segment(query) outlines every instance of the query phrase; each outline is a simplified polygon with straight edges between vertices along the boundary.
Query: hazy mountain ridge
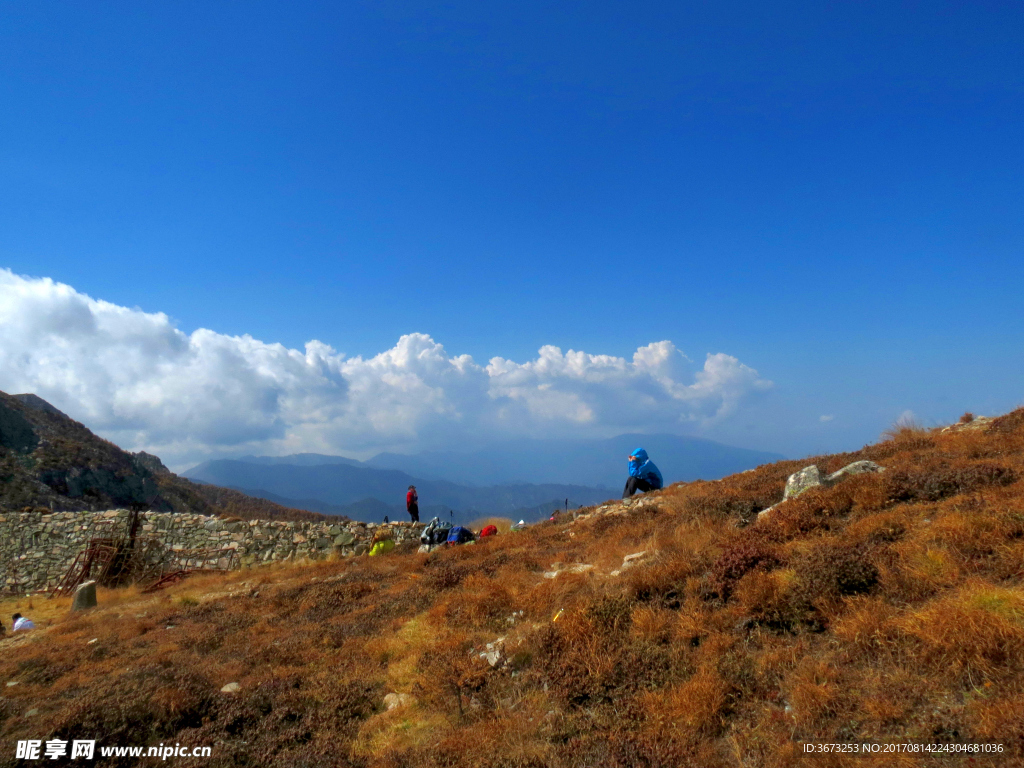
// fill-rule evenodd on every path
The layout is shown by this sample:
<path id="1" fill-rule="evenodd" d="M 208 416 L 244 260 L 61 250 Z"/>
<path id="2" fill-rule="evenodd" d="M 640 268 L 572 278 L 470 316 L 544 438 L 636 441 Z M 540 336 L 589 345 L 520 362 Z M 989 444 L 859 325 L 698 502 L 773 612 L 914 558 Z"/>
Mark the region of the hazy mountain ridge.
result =
<path id="1" fill-rule="evenodd" d="M 256 456 L 250 455 L 239 457 L 238 461 L 255 464 L 275 465 L 284 464 L 298 466 L 315 466 L 339 464 L 343 464 L 362 467 L 363 463 L 358 460 L 336 455 L 331 455 L 312 453 L 306 453 L 292 454 L 284 456 Z"/>
<path id="2" fill-rule="evenodd" d="M 645 446 L 665 475 L 666 484 L 682 480 L 712 479 L 780 459 L 778 455 L 721 445 L 706 439 L 668 435 L 627 434 L 604 440 L 518 440 L 469 450 L 406 455 L 383 452 L 363 462 L 346 457 L 307 453 L 276 457 L 247 456 L 234 460 L 222 459 L 205 462 L 185 472 L 189 478 L 232 488 L 279 503 L 327 514 L 340 514 L 367 521 L 405 516 L 404 499 L 408 484 L 416 485 L 420 494 L 422 519 L 455 511 L 456 517 L 463 520 L 487 513 L 536 519 L 567 503 L 570 508 L 601 502 L 616 495 L 626 473 L 626 455 L 638 446 Z"/>
<path id="3" fill-rule="evenodd" d="M 708 439 L 667 434 L 639 434 L 631 433 L 600 440 L 547 440 L 525 439 L 484 446 L 474 450 L 454 451 L 432 451 L 411 455 L 381 453 L 367 460 L 363 465 L 383 469 L 399 469 L 416 476 L 450 480 L 454 471 L 460 473 L 457 482 L 469 485 L 497 485 L 511 483 L 565 483 L 591 487 L 620 488 L 625 478 L 627 455 L 638 447 L 644 447 L 664 474 L 666 483 L 715 479 L 764 464 L 785 459 L 780 454 L 728 446 Z"/>
<path id="4" fill-rule="evenodd" d="M 555 483 L 533 484 L 526 483 L 473 487 L 445 481 L 418 478 L 398 470 L 388 470 L 342 463 L 297 465 L 258 463 L 236 460 L 215 460 L 203 463 L 187 471 L 186 476 L 194 480 L 232 488 L 243 489 L 245 493 L 307 506 L 336 511 L 357 519 L 378 520 L 384 515 L 405 515 L 404 498 L 409 485 L 416 485 L 420 496 L 422 519 L 455 511 L 461 520 L 485 514 L 537 514 L 568 502 L 571 507 L 598 503 L 616 495 L 607 489 Z"/>

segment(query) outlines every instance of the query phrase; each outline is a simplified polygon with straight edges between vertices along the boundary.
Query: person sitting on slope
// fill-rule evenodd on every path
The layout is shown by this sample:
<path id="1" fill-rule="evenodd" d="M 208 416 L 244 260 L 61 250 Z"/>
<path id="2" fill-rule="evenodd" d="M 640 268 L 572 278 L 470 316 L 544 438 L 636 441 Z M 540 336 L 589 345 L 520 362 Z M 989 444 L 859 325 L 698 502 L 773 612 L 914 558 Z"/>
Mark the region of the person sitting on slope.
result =
<path id="1" fill-rule="evenodd" d="M 663 485 L 663 478 L 659 470 L 649 458 L 644 448 L 638 448 L 630 454 L 628 466 L 629 476 L 624 489 L 623 498 L 632 497 L 637 491 L 646 492 L 661 489 Z"/>
<path id="2" fill-rule="evenodd" d="M 12 631 L 13 632 L 21 630 L 26 630 L 33 629 L 35 626 L 33 622 L 19 613 L 15 613 L 12 617 L 13 624 Z"/>

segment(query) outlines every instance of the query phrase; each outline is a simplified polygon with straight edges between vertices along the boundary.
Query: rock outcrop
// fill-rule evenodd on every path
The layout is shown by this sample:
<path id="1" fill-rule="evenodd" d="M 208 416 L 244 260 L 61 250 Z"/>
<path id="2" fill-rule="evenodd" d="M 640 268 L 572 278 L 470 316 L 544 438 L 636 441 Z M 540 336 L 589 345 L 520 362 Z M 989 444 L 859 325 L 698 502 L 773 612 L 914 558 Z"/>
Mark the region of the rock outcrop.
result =
<path id="1" fill-rule="evenodd" d="M 817 465 L 810 465 L 789 476 L 785 487 L 783 500 L 777 504 L 761 511 L 758 515 L 758 520 L 766 516 L 790 499 L 794 498 L 815 487 L 829 487 L 847 477 L 861 474 L 882 472 L 885 468 L 872 461 L 862 460 L 847 465 L 835 472 L 823 477 Z"/>
<path id="2" fill-rule="evenodd" d="M 142 451 L 131 454 L 136 463 L 155 475 L 170 475 L 170 471 L 157 456 Z"/>
<path id="3" fill-rule="evenodd" d="M 811 465 L 789 476 L 784 491 L 784 500 L 796 497 L 811 488 L 822 485 L 822 480 L 820 472 L 817 466 Z"/>
<path id="4" fill-rule="evenodd" d="M 980 430 L 986 429 L 994 420 L 993 418 L 981 416 L 975 417 L 972 416 L 970 419 L 958 422 L 943 428 L 941 432 L 945 433 L 952 432 Z"/>
<path id="5" fill-rule="evenodd" d="M 90 580 L 79 585 L 75 590 L 71 607 L 71 612 L 75 612 L 89 609 L 97 606 L 96 581 Z"/>

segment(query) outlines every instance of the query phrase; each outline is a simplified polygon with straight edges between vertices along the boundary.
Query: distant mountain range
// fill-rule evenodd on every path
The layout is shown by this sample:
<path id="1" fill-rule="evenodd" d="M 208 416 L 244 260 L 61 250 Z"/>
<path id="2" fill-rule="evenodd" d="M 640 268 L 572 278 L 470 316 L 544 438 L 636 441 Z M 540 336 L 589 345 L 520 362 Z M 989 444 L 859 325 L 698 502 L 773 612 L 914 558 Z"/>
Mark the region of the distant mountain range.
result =
<path id="1" fill-rule="evenodd" d="M 237 460 L 216 460 L 203 463 L 184 473 L 192 480 L 225 486 L 291 506 L 297 506 L 330 514 L 342 514 L 355 519 L 379 521 L 386 515 L 393 519 L 407 519 L 404 502 L 408 485 L 416 485 L 421 501 L 421 520 L 437 514 L 463 522 L 486 515 L 514 516 L 534 518 L 568 502 L 570 507 L 586 506 L 606 500 L 615 494 L 608 490 L 564 484 L 515 484 L 475 487 L 445 481 L 418 478 L 398 470 L 378 469 L 346 463 L 328 463 L 295 465 Z"/>
<path id="2" fill-rule="evenodd" d="M 445 480 L 470 485 L 486 485 L 512 483 L 564 483 L 594 487 L 621 488 L 625 481 L 627 457 L 636 447 L 643 447 L 664 474 L 666 483 L 714 479 L 785 458 L 779 454 L 733 447 L 702 438 L 664 434 L 624 434 L 613 438 L 594 440 L 550 440 L 526 439 L 479 447 L 475 450 L 426 452 L 413 455 L 381 453 L 366 461 L 363 465 L 380 469 L 397 469 L 419 477 Z M 329 457 L 319 456 L 318 461 L 326 461 Z"/>
<path id="3" fill-rule="evenodd" d="M 412 455 L 381 453 L 365 462 L 345 457 L 306 453 L 280 457 L 245 456 L 239 459 L 207 461 L 184 473 L 193 480 L 233 488 L 283 505 L 363 520 L 405 519 L 404 498 L 408 485 L 417 485 L 423 521 L 436 514 L 454 517 L 458 522 L 490 515 L 535 519 L 567 504 L 570 508 L 597 503 L 619 495 L 618 488 L 626 476 L 626 457 L 636 446 L 646 448 L 669 482 L 712 479 L 781 459 L 780 455 L 730 447 L 708 440 L 670 435 L 624 435 L 606 440 L 578 441 L 525 440 L 483 447 L 474 451 L 431 452 Z"/>

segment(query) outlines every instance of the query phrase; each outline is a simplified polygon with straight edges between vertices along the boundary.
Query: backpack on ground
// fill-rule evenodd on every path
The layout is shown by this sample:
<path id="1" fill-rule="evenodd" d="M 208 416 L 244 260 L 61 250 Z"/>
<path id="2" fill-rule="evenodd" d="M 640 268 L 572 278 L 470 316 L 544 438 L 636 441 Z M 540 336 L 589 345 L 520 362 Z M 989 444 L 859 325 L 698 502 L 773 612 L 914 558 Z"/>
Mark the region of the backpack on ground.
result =
<path id="1" fill-rule="evenodd" d="M 479 534 L 479 538 L 489 537 L 497 534 L 498 530 L 495 525 L 491 524 L 484 527 Z"/>
<path id="2" fill-rule="evenodd" d="M 429 543 L 433 545 L 438 545 L 446 543 L 451 529 L 451 524 L 447 522 L 443 521 L 436 526 L 432 532 L 431 540 Z"/>
<path id="3" fill-rule="evenodd" d="M 434 517 L 421 532 L 420 539 L 421 544 L 430 545 L 434 543 L 433 539 L 434 533 L 440 522 L 438 517 Z"/>
<path id="4" fill-rule="evenodd" d="M 369 553 L 370 556 L 379 556 L 391 551 L 395 548 L 395 542 L 391 539 L 382 539 L 374 543 Z"/>
<path id="5" fill-rule="evenodd" d="M 474 536 L 470 530 L 462 526 L 455 526 L 450 531 L 448 535 L 447 542 L 448 546 L 456 546 L 474 540 Z"/>

